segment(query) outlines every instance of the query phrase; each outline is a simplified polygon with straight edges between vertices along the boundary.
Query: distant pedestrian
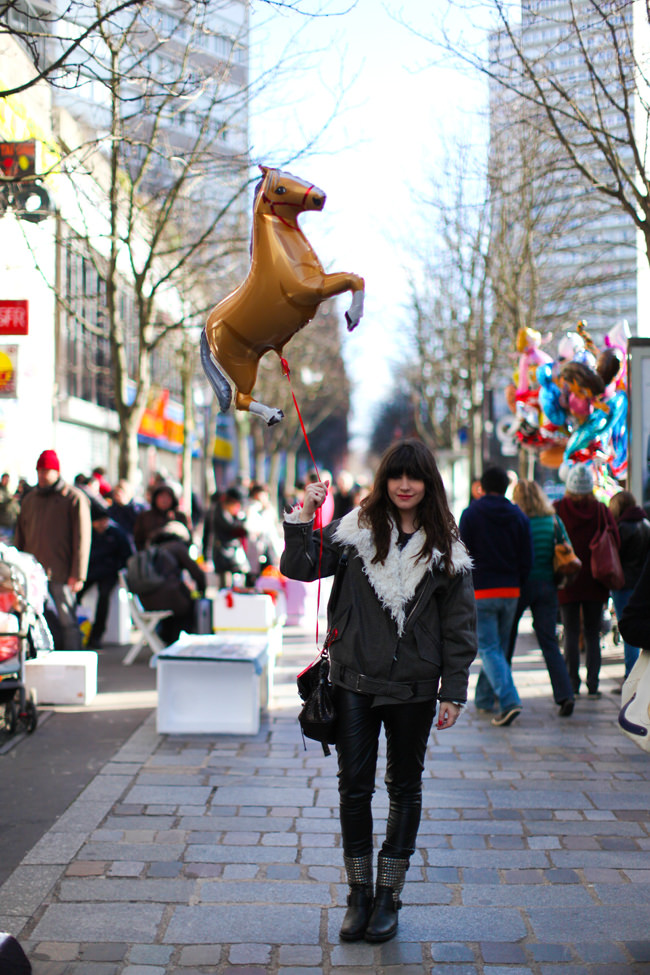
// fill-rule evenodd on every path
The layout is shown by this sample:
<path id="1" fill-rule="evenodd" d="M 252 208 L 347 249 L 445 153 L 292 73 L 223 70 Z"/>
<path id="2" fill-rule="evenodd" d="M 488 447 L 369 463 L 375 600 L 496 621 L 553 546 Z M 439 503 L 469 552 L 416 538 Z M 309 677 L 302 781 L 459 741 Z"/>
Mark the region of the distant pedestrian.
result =
<path id="1" fill-rule="evenodd" d="M 650 520 L 646 517 L 645 512 L 637 503 L 635 496 L 630 491 L 624 490 L 614 495 L 610 500 L 609 509 L 617 524 L 620 537 L 620 557 L 625 579 L 623 588 L 611 591 L 617 618 L 620 619 L 636 585 L 650 551 Z M 639 646 L 633 646 L 624 639 L 624 659 L 625 677 L 627 677 L 639 656 Z"/>
<path id="2" fill-rule="evenodd" d="M 146 506 L 142 503 L 135 500 L 133 494 L 133 490 L 129 481 L 121 478 L 112 489 L 111 496 L 110 518 L 124 531 L 131 543 L 135 546 L 134 534 L 135 524 L 139 515 L 145 510 Z"/>
<path id="3" fill-rule="evenodd" d="M 251 570 L 244 545 L 248 535 L 245 525 L 245 517 L 242 491 L 234 485 L 223 492 L 216 492 L 213 496 L 205 518 L 203 534 L 203 556 L 206 561 L 211 561 L 215 572 L 219 577 L 219 583 L 223 588 L 232 585 L 232 576 L 238 574 L 247 575 Z"/>
<path id="4" fill-rule="evenodd" d="M 621 634 L 626 641 L 645 650 L 650 650 L 650 556 L 648 556 L 638 580 L 618 621 Z"/>
<path id="5" fill-rule="evenodd" d="M 134 542 L 137 550 L 142 550 L 153 536 L 165 527 L 170 521 L 176 521 L 183 524 L 189 529 L 188 519 L 184 513 L 179 510 L 179 498 L 173 486 L 164 482 L 158 482 L 156 487 L 151 492 L 151 507 L 142 511 L 137 517 L 133 527 Z"/>
<path id="6" fill-rule="evenodd" d="M 574 694 L 580 693 L 580 645 L 582 624 L 586 654 L 586 680 L 589 699 L 600 699 L 599 681 L 601 661 L 600 631 L 603 609 L 610 591 L 592 575 L 590 543 L 603 521 L 612 526 L 618 543 L 619 535 L 615 522 L 606 505 L 596 499 L 593 494 L 594 480 L 592 469 L 587 464 L 575 464 L 569 470 L 565 484 L 565 496 L 554 502 L 554 507 L 566 528 L 573 548 L 583 566 L 574 581 L 558 592 L 561 616 L 564 629 L 564 651 Z"/>
<path id="7" fill-rule="evenodd" d="M 204 596 L 206 587 L 205 573 L 190 555 L 189 548 L 191 541 L 190 531 L 186 525 L 177 521 L 170 521 L 151 538 L 150 543 L 156 547 L 156 568 L 164 577 L 164 582 L 156 589 L 140 596 L 143 606 L 147 610 L 171 610 L 172 615 L 162 620 L 159 626 L 159 632 L 162 640 L 168 645 L 178 640 L 181 632 L 193 633 L 196 629 L 195 602 L 190 589 L 185 581 L 185 575 L 193 580 L 198 596 Z"/>
<path id="8" fill-rule="evenodd" d="M 340 470 L 336 477 L 335 487 L 333 492 L 334 500 L 334 505 L 333 518 L 337 519 L 342 517 L 355 507 L 355 502 L 356 484 L 353 476 L 348 470 Z"/>
<path id="9" fill-rule="evenodd" d="M 20 501 L 10 489 L 10 477 L 9 473 L 3 473 L 0 479 L 0 540 L 11 545 L 13 542 L 16 523 L 20 509 Z"/>
<path id="10" fill-rule="evenodd" d="M 473 579 L 476 602 L 479 656 L 482 664 L 475 691 L 475 703 L 478 710 L 492 712 L 497 698 L 500 712 L 491 721 L 496 726 L 508 726 L 522 713 L 521 701 L 514 682 L 508 658 L 510 638 L 522 586 L 530 573 L 533 558 L 532 539 L 529 519 L 518 507 L 506 499 L 505 494 L 511 484 L 508 472 L 493 465 L 485 470 L 481 478 L 482 495 L 471 502 L 461 515 L 459 524 L 460 534 L 473 560 Z"/>
<path id="11" fill-rule="evenodd" d="M 59 649 L 81 650 L 81 635 L 76 616 L 76 596 L 83 586 L 87 572 L 91 539 L 90 502 L 82 492 L 69 485 L 61 478 L 59 458 L 54 450 L 44 450 L 39 457 L 36 465 L 38 484 L 23 499 L 16 526 L 15 546 L 30 553 L 41 563 L 47 574 L 50 593 L 55 603 L 64 646 Z"/>
<path id="12" fill-rule="evenodd" d="M 527 580 L 522 584 L 508 649 L 507 659 L 511 664 L 515 648 L 518 626 L 525 609 L 530 608 L 535 632 L 542 652 L 552 686 L 554 699 L 559 708 L 559 716 L 569 717 L 574 711 L 574 695 L 568 671 L 560 650 L 557 637 L 558 600 L 553 567 L 554 550 L 557 530 L 566 539 L 566 531 L 541 487 L 531 480 L 519 480 L 513 490 L 513 501 L 529 518 L 533 542 L 533 565 Z"/>
<path id="13" fill-rule="evenodd" d="M 92 530 L 90 554 L 87 577 L 83 587 L 79 594 L 79 599 L 94 585 L 97 589 L 97 600 L 94 619 L 87 643 L 88 648 L 97 649 L 101 647 L 108 616 L 111 595 L 117 584 L 119 571 L 124 568 L 133 548 L 127 536 L 119 526 L 110 519 L 111 508 L 106 505 L 99 499 L 93 499 L 90 503 Z"/>

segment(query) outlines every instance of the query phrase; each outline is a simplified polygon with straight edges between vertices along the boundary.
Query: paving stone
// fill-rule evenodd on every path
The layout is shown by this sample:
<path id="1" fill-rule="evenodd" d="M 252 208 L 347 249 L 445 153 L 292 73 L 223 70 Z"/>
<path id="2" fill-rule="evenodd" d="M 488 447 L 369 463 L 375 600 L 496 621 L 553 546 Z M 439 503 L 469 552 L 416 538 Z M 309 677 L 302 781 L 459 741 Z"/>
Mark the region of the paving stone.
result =
<path id="1" fill-rule="evenodd" d="M 182 948 L 180 956 L 181 963 L 185 966 L 216 966 L 220 962 L 222 955 L 222 949 L 220 945 L 209 944 L 211 945 L 193 945 Z"/>
<path id="2" fill-rule="evenodd" d="M 273 883 L 261 881 L 235 882 L 223 880 L 215 882 L 207 881 L 200 886 L 199 903 L 218 903 L 224 905 L 238 903 L 255 903 L 266 905 L 270 903 L 295 904 L 329 904 L 331 900 L 329 887 L 314 883 Z"/>
<path id="3" fill-rule="evenodd" d="M 537 944 L 533 943 L 526 945 L 527 949 L 531 954 L 534 960 L 542 962 L 569 962 L 572 958 L 572 951 L 567 945 L 557 944 Z"/>
<path id="4" fill-rule="evenodd" d="M 141 876 L 145 868 L 144 862 L 117 861 L 106 868 L 103 872 L 106 876 L 113 877 L 137 877 Z"/>
<path id="5" fill-rule="evenodd" d="M 603 931 L 607 931 L 608 942 L 626 941 L 632 939 L 641 930 L 645 930 L 648 916 L 647 907 L 627 905 L 623 911 L 612 911 L 611 907 L 592 906 L 588 907 L 570 907 L 559 909 L 532 907 L 528 913 L 529 922 L 538 941 L 546 941 L 571 943 L 577 931 L 585 939 L 594 943 L 599 941 Z"/>
<path id="6" fill-rule="evenodd" d="M 632 956 L 635 962 L 642 962 L 646 963 L 650 962 L 650 941 L 631 941 L 626 943 L 626 947 Z"/>
<path id="7" fill-rule="evenodd" d="M 27 945 L 23 943 L 23 948 L 32 962 L 36 959 L 42 960 L 61 961 L 68 961 L 77 958 L 79 954 L 79 946 L 76 944 L 69 944 L 53 942 L 45 942 L 37 945 L 33 950 L 29 950 Z"/>
<path id="8" fill-rule="evenodd" d="M 279 961 L 281 965 L 292 966 L 299 964 L 312 967 L 321 965 L 323 953 L 321 947 L 312 947 L 303 945 L 299 946 L 286 945 L 280 947 L 278 955 Z"/>
<path id="9" fill-rule="evenodd" d="M 133 945 L 130 950 L 129 955 L 129 962 L 133 964 L 149 965 L 162 964 L 166 965 L 169 961 L 173 952 L 173 948 L 168 946 L 158 945 Z"/>
<path id="10" fill-rule="evenodd" d="M 293 905 L 289 912 L 284 906 L 267 905 L 263 911 L 257 905 L 239 904 L 221 905 L 216 906 L 198 905 L 190 907 L 175 907 L 163 938 L 163 942 L 175 944 L 199 944 L 212 941 L 215 931 L 219 932 L 220 939 L 225 943 L 302 944 L 318 944 L 320 920 L 320 908 Z"/>
<path id="11" fill-rule="evenodd" d="M 61 875 L 61 865 L 25 865 L 25 861 L 15 870 L 0 889 L 0 915 L 15 918 L 33 915 L 46 898 L 49 892 Z M 15 925 L 11 924 L 6 930 L 15 930 Z"/>
<path id="12" fill-rule="evenodd" d="M 266 877 L 270 880 L 281 880 L 279 879 L 294 880 L 301 876 L 301 870 L 300 866 L 293 864 L 270 864 L 266 869 Z M 330 871 L 332 874 L 334 871 Z"/>
<path id="13" fill-rule="evenodd" d="M 525 953 L 521 946 L 517 944 L 507 943 L 480 943 L 479 949 L 485 963 L 488 964 L 518 964 L 526 961 Z"/>
<path id="14" fill-rule="evenodd" d="M 433 945 L 431 949 L 433 960 L 437 962 L 474 962 L 474 952 L 468 945 L 459 943 L 449 943 L 445 944 Z"/>
<path id="15" fill-rule="evenodd" d="M 54 903 L 47 906 L 43 916 L 36 925 L 32 937 L 39 940 L 75 941 L 99 943 L 111 941 L 115 932 L 119 931 L 120 935 L 125 941 L 141 943 L 155 940 L 157 929 L 161 921 L 164 908 L 157 905 L 139 904 L 136 911 L 130 904 L 85 904 L 81 910 L 77 903 L 65 904 Z"/>
<path id="16" fill-rule="evenodd" d="M 148 903 L 152 902 L 169 903 L 188 902 L 195 888 L 194 881 L 170 881 L 166 879 L 116 878 L 86 878 L 61 881 L 59 899 L 64 902 L 71 901 L 82 903 L 89 901 L 117 902 L 124 901 L 135 903 L 141 902 Z"/>

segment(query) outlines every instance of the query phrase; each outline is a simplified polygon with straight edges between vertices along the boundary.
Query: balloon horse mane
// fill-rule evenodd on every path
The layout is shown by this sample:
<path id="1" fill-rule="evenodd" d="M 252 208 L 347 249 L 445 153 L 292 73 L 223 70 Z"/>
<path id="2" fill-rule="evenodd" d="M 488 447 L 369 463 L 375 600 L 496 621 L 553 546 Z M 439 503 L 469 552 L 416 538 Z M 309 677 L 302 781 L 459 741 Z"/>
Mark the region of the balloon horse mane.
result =
<path id="1" fill-rule="evenodd" d="M 200 351 L 202 366 L 223 412 L 229 410 L 235 389 L 235 408 L 260 415 L 270 426 L 283 418 L 282 410 L 257 402 L 251 394 L 256 381 L 259 361 L 266 352 L 273 350 L 279 355 L 292 336 L 311 321 L 323 300 L 347 291 L 352 291 L 352 302 L 346 317 L 349 331 L 357 325 L 363 313 L 364 280 L 359 275 L 344 272 L 326 273 L 297 222 L 299 214 L 306 211 L 323 209 L 326 197 L 322 190 L 281 170 L 260 166 L 263 176 L 257 188 L 254 211 L 250 270 L 244 282 L 233 292 L 217 304 L 210 314 L 202 334 Z"/>

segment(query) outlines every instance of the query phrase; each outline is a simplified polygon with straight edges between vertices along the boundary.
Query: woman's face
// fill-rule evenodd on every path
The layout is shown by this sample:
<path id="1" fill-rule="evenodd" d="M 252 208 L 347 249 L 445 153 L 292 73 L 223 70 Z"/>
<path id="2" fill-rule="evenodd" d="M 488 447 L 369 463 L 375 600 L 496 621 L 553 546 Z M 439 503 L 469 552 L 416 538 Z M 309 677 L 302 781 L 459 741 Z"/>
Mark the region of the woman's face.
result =
<path id="1" fill-rule="evenodd" d="M 387 492 L 389 498 L 398 511 L 403 512 L 410 512 L 415 511 L 423 499 L 425 494 L 425 484 L 423 480 L 411 478 L 404 473 L 398 477 L 387 478 Z"/>

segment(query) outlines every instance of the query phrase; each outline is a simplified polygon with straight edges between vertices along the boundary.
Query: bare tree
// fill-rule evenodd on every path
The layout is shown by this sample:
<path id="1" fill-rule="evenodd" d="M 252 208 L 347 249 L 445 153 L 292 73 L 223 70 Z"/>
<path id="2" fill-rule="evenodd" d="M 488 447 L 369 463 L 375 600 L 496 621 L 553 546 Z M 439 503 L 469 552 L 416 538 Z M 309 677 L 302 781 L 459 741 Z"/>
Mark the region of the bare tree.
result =
<path id="1" fill-rule="evenodd" d="M 428 38 L 458 62 L 482 73 L 488 80 L 528 106 L 528 120 L 554 148 L 558 165 L 606 201 L 622 209 L 643 237 L 650 261 L 650 188 L 649 147 L 648 20 L 633 16 L 637 5 L 631 0 L 563 0 L 545 4 L 522 2 L 520 6 L 501 0 L 487 0 L 464 7 L 475 24 L 491 16 L 490 37 L 477 44 L 443 29 Z M 463 6 L 455 1 L 456 12 Z"/>
<path id="2" fill-rule="evenodd" d="M 9 37 L 19 42 L 29 53 L 33 62 L 33 70 L 25 80 L 11 86 L 0 88 L 0 98 L 18 94 L 45 80 L 54 85 L 65 77 L 69 80 L 71 73 L 79 76 L 83 46 L 99 29 L 104 23 L 111 20 L 127 9 L 142 6 L 145 0 L 113 0 L 99 9 L 87 0 L 69 0 L 61 4 L 47 0 L 0 0 L 0 38 Z"/>

